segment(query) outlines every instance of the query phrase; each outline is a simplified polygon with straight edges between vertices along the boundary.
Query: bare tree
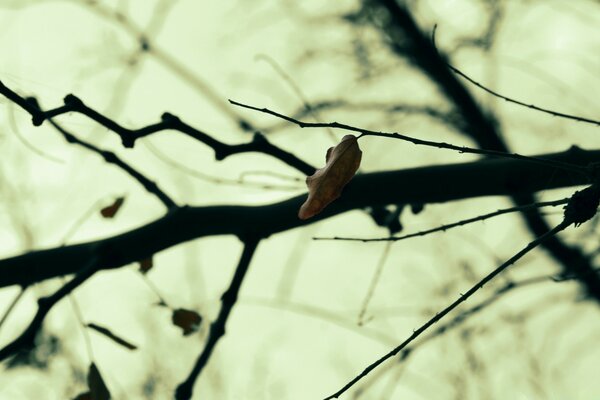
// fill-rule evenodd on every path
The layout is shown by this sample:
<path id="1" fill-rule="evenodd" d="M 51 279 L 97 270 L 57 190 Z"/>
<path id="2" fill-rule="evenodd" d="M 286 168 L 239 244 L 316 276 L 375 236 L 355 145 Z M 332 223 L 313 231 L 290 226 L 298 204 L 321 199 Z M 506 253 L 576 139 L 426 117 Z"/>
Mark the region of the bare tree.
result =
<path id="1" fill-rule="evenodd" d="M 589 140 L 600 129 L 593 102 L 568 103 L 597 90 L 597 79 L 573 89 L 575 67 L 597 69 L 599 63 L 556 39 L 555 57 L 573 52 L 569 83 L 518 59 L 520 39 L 511 36 L 528 14 L 542 33 L 548 30 L 535 13 L 545 11 L 554 25 L 580 24 L 570 39 L 593 55 L 595 43 L 585 33 L 600 16 L 595 2 L 544 5 L 478 0 L 447 2 L 364 0 L 358 4 L 262 3 L 254 8 L 242 3 L 207 10 L 169 0 L 152 2 L 32 1 L 5 3 L 6 19 L 22 16 L 27 29 L 49 34 L 46 58 L 30 56 L 48 77 L 0 70 L 4 138 L 12 152 L 2 165 L 8 237 L 21 239 L 8 241 L 0 265 L 0 281 L 6 305 L 0 321 L 0 356 L 9 377 L 37 374 L 61 380 L 59 396 L 86 398 L 161 398 L 174 391 L 176 399 L 245 397 L 398 398 L 414 397 L 503 398 L 530 393 L 541 398 L 556 390 L 590 399 L 598 384 L 586 375 L 597 344 L 597 304 L 600 299 L 597 233 L 600 153 Z M 502 62 L 517 66 L 531 76 L 506 85 Z M 74 32 L 91 34 L 90 25 L 103 30 L 102 43 L 80 44 Z M 82 49 L 68 62 L 55 41 L 63 36 Z M 320 197 L 316 209 L 298 214 L 307 197 L 302 181 L 309 176 L 310 196 Z M 187 26 L 200 26 L 197 41 L 188 41 Z M 37 396 L 35 387 L 12 386 L 26 395 Z M 270 29 L 288 38 L 281 50 Z M 544 42 L 532 37 L 523 54 Z M 74 84 L 57 84 L 67 72 Z M 68 27 L 62 18 L 85 23 Z M 9 39 L 21 28 L 5 28 Z M 340 162 L 352 146 L 352 160 Z M 571 379 L 556 376 L 567 368 Z"/>

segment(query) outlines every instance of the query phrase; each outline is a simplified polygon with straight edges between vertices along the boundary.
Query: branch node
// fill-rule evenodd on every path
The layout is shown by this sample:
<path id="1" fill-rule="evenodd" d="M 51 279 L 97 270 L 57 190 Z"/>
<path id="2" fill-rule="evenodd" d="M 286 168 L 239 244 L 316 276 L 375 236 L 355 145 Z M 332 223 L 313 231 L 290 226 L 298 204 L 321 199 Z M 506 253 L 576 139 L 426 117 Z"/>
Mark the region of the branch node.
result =
<path id="1" fill-rule="evenodd" d="M 83 106 L 83 103 L 81 99 L 72 94 L 67 94 L 64 98 L 63 100 L 65 105 L 75 108 L 79 108 Z"/>
<path id="2" fill-rule="evenodd" d="M 600 186 L 596 185 L 592 185 L 580 191 L 576 191 L 572 196 L 567 204 L 564 208 L 564 219 L 566 224 L 573 224 L 577 227 L 591 219 L 596 214 L 600 201 Z"/>
<path id="3" fill-rule="evenodd" d="M 180 119 L 176 116 L 170 113 L 166 112 L 161 115 L 161 120 L 165 123 L 172 124 L 181 122 L 180 121 Z"/>
<path id="4" fill-rule="evenodd" d="M 259 144 L 263 144 L 268 142 L 267 140 L 261 132 L 255 131 L 253 137 L 253 142 Z"/>

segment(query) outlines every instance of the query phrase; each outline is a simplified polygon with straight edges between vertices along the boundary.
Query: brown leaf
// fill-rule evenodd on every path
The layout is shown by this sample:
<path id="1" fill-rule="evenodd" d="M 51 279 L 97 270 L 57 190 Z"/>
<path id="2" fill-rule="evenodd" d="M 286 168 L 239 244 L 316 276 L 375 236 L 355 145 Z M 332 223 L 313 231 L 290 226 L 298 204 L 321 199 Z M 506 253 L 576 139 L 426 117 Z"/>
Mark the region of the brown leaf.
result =
<path id="1" fill-rule="evenodd" d="M 328 149 L 326 155 L 326 164 L 323 168 L 319 169 L 311 176 L 307 177 L 306 182 L 309 191 L 308 198 L 299 210 L 298 217 L 304 220 L 312 217 L 319 213 L 328 205 L 340 196 L 343 188 L 354 176 L 360 165 L 362 153 L 358 145 L 357 138 L 352 135 L 347 135 L 342 138 L 340 143 L 334 147 Z"/>
<path id="2" fill-rule="evenodd" d="M 124 197 L 118 197 L 113 203 L 112 205 L 105 207 L 101 209 L 101 215 L 105 218 L 114 218 L 114 217 L 119 210 L 123 204 L 125 199 Z"/>
<path id="3" fill-rule="evenodd" d="M 140 266 L 139 267 L 140 272 L 144 273 L 144 274 L 148 272 L 153 266 L 153 261 L 152 257 L 149 257 L 140 261 L 139 262 Z"/>
<path id="4" fill-rule="evenodd" d="M 122 338 L 118 336 L 111 331 L 109 329 L 94 323 L 87 323 L 87 327 L 94 330 L 99 333 L 112 340 L 118 344 L 130 350 L 136 350 L 137 346 L 134 345 Z"/>
<path id="5" fill-rule="evenodd" d="M 87 379 L 88 381 L 88 386 L 90 390 L 91 398 L 93 400 L 110 400 L 111 396 L 109 391 L 102 378 L 99 371 L 93 362 L 91 364 L 89 370 Z"/>
<path id="6" fill-rule="evenodd" d="M 173 324 L 183 329 L 183 334 L 187 336 L 195 332 L 199 329 L 202 319 L 200 315 L 194 311 L 180 308 L 181 309 L 174 310 L 172 316 L 172 320 Z"/>

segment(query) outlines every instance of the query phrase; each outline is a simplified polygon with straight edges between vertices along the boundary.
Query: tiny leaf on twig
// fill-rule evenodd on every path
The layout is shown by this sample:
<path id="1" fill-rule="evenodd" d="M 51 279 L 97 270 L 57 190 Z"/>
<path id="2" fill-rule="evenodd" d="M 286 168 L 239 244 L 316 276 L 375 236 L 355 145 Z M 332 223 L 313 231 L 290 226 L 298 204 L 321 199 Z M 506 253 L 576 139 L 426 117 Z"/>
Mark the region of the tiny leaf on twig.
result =
<path id="1" fill-rule="evenodd" d="M 190 310 L 180 308 L 173 311 L 172 318 L 173 324 L 181 328 L 183 331 L 184 336 L 190 335 L 198 330 L 201 324 L 202 318 L 197 312 Z"/>
<path id="2" fill-rule="evenodd" d="M 307 177 L 306 182 L 309 191 L 308 198 L 299 210 L 298 217 L 304 220 L 312 217 L 319 213 L 328 205 L 340 196 L 343 188 L 354 176 L 360 165 L 362 154 L 357 141 L 357 137 L 351 135 L 347 135 L 342 138 L 340 143 L 334 147 L 328 149 L 326 155 L 326 164 L 323 168 L 319 169 L 311 176 Z"/>
<path id="3" fill-rule="evenodd" d="M 114 218 L 116 214 L 119 210 L 123 204 L 125 199 L 124 197 L 119 197 L 115 199 L 115 201 L 109 206 L 105 207 L 101 209 L 101 215 L 105 218 Z"/>
<path id="4" fill-rule="evenodd" d="M 144 274 L 146 274 L 153 266 L 153 258 L 151 257 L 149 257 L 145 259 L 139 261 L 139 271 Z"/>

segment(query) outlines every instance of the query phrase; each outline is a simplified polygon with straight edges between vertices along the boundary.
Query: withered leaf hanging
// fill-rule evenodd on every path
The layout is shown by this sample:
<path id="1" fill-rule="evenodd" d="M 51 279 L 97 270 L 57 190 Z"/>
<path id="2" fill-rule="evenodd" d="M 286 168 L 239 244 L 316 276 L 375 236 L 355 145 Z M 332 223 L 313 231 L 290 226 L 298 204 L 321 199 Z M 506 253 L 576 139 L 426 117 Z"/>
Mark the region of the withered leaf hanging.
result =
<path id="1" fill-rule="evenodd" d="M 328 149 L 326 155 L 326 165 L 307 178 L 306 181 L 309 193 L 307 199 L 301 207 L 298 214 L 299 219 L 305 220 L 314 216 L 321 212 L 324 208 L 340 196 L 345 185 L 352 179 L 359 167 L 361 162 L 362 152 L 358 146 L 357 137 L 351 135 L 347 135 L 342 138 L 340 143 L 334 147 Z"/>

